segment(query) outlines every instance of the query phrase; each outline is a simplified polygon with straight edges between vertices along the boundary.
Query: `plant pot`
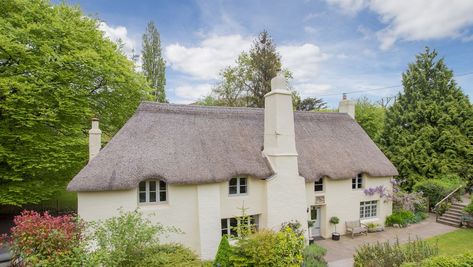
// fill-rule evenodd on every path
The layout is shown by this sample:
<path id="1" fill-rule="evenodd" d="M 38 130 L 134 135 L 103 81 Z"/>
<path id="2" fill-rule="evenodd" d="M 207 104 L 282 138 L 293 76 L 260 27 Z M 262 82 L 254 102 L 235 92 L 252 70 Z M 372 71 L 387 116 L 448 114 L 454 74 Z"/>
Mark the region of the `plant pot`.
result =
<path id="1" fill-rule="evenodd" d="M 332 240 L 338 241 L 339 239 L 340 241 L 340 233 L 334 232 L 332 234 Z"/>

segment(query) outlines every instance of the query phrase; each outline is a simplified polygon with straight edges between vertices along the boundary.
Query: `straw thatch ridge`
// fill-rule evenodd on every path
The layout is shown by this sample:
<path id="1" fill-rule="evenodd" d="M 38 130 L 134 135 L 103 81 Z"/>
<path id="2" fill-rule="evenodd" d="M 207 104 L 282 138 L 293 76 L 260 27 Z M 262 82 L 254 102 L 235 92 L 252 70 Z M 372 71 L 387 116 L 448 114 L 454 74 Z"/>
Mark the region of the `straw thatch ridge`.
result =
<path id="1" fill-rule="evenodd" d="M 171 184 L 194 184 L 226 181 L 237 175 L 247 175 L 257 178 L 264 179 L 274 174 L 267 159 L 263 156 L 264 109 L 252 108 L 208 107 L 186 105 L 162 104 L 151 102 L 143 102 L 134 115 L 93 160 L 77 174 L 67 187 L 70 191 L 99 191 L 129 189 L 136 187 L 139 182 L 148 179 L 161 179 Z M 335 179 L 351 178 L 360 172 L 373 176 L 390 176 L 397 175 L 396 169 L 355 121 L 345 114 L 335 113 L 295 112 L 296 145 L 299 156 L 299 174 L 311 182 L 326 176 Z"/>

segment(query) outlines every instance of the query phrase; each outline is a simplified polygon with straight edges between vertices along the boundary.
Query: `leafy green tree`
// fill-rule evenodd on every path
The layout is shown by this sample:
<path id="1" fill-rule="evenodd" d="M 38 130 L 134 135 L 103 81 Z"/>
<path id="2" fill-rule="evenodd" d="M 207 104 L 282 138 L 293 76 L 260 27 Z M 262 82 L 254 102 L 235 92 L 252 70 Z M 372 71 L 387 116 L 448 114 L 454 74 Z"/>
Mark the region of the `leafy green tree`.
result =
<path id="1" fill-rule="evenodd" d="M 277 51 L 270 34 L 266 31 L 262 31 L 259 35 L 253 42 L 252 46 L 248 52 L 243 51 L 238 57 L 235 66 L 229 66 L 223 69 L 220 73 L 220 80 L 212 90 L 212 94 L 203 99 L 207 101 L 198 101 L 197 104 L 207 105 L 234 106 L 264 107 L 264 95 L 271 91 L 271 79 L 275 77 L 278 71 L 282 69 L 281 61 L 281 57 Z M 318 110 L 326 107 L 326 103 L 321 99 L 313 98 L 309 98 L 302 100 L 297 92 L 293 88 L 289 88 L 293 93 L 293 104 L 295 109 L 300 110 Z M 283 68 L 283 72 L 287 80 L 292 79 L 292 73 L 288 70 Z"/>
<path id="2" fill-rule="evenodd" d="M 307 97 L 296 104 L 296 110 L 305 111 L 313 111 L 318 110 L 316 111 L 322 110 L 327 108 L 327 103 L 321 99 L 314 97 Z"/>
<path id="3" fill-rule="evenodd" d="M 253 43 L 253 47 L 249 51 L 248 55 L 250 59 L 249 64 L 251 70 L 250 74 L 251 84 L 248 88 L 249 92 L 248 96 L 249 98 L 249 106 L 256 107 L 264 107 L 264 95 L 271 91 L 271 79 L 277 75 L 278 70 L 281 70 L 281 58 L 268 32 L 264 30 Z"/>
<path id="4" fill-rule="evenodd" d="M 71 7 L 64 4 L 52 5 L 47 0 L 5 0 L 0 3 L 0 205 L 22 205 L 28 203 L 37 203 L 46 199 L 59 190 L 64 190 L 66 184 L 80 169 L 87 161 L 87 131 L 90 127 L 90 119 L 95 116 L 101 119 L 101 126 L 105 138 L 112 136 L 134 112 L 141 100 L 148 97 L 150 89 L 143 76 L 134 71 L 134 66 L 98 28 L 98 21 L 86 16 L 76 7 Z"/>
<path id="5" fill-rule="evenodd" d="M 377 143 L 383 130 L 384 124 L 385 112 L 385 108 L 378 104 L 372 102 L 366 97 L 361 97 L 356 101 L 355 110 L 355 119 L 371 138 Z"/>
<path id="6" fill-rule="evenodd" d="M 415 63 L 409 65 L 408 69 L 402 76 L 404 91 L 399 94 L 395 103 L 387 110 L 385 127 L 381 136 L 381 142 L 385 152 L 398 169 L 401 177 L 406 180 L 404 187 L 410 189 L 415 182 L 427 178 L 434 178 L 441 175 L 454 174 L 472 182 L 473 176 L 473 107 L 468 98 L 462 91 L 453 78 L 453 73 L 446 65 L 443 59 L 437 59 L 437 52 L 426 48 L 425 52 L 417 55 Z"/>
<path id="7" fill-rule="evenodd" d="M 230 267 L 231 265 L 230 261 L 231 253 L 231 248 L 226 235 L 223 235 L 221 239 L 217 252 L 214 262 L 215 267 L 216 266 L 225 267 Z"/>
<path id="8" fill-rule="evenodd" d="M 166 98 L 165 87 L 166 82 L 165 75 L 165 61 L 162 55 L 161 46 L 160 35 L 154 23 L 155 22 L 150 21 L 147 26 L 146 31 L 142 38 L 142 67 L 143 73 L 147 79 L 148 83 L 152 88 L 158 102 L 167 102 Z"/>

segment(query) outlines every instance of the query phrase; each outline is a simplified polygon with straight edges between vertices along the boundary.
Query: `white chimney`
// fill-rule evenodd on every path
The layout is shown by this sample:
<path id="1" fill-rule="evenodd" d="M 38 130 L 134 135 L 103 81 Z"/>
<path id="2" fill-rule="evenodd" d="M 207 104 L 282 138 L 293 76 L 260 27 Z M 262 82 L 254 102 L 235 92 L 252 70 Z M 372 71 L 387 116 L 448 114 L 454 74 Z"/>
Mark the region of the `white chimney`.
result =
<path id="1" fill-rule="evenodd" d="M 264 123 L 264 149 L 263 153 L 267 158 L 273 168 L 274 174 L 266 180 L 266 213 L 262 220 L 268 228 L 278 230 L 283 222 L 296 220 L 302 223 L 302 229 L 307 232 L 307 224 L 301 222 L 307 221 L 305 190 L 306 191 L 305 179 L 299 175 L 298 164 L 298 157 L 296 146 L 293 105 L 292 102 L 292 93 L 288 90 L 288 86 L 285 78 L 281 72 L 276 77 L 271 80 L 271 91 L 265 95 Z"/>
<path id="2" fill-rule="evenodd" d="M 264 126 L 264 150 L 267 155 L 290 154 L 297 155 L 295 143 L 294 119 L 292 99 L 292 95 L 288 88 L 287 82 L 281 71 L 271 81 L 271 91 L 265 95 Z"/>
<path id="3" fill-rule="evenodd" d="M 102 132 L 99 128 L 99 119 L 93 117 L 92 122 L 92 127 L 89 131 L 89 162 L 98 154 L 101 148 L 101 134 Z"/>
<path id="4" fill-rule="evenodd" d="M 339 103 L 339 112 L 342 113 L 346 113 L 351 117 L 354 119 L 355 119 L 355 103 L 352 101 L 347 99 L 346 93 L 343 93 L 343 95 L 342 99 Z"/>

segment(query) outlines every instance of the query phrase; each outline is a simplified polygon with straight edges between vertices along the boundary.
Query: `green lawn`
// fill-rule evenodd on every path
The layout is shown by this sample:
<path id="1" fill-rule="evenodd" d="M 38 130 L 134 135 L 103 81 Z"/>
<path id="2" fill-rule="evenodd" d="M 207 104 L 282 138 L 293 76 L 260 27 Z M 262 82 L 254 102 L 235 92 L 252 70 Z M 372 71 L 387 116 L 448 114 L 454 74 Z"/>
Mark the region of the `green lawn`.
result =
<path id="1" fill-rule="evenodd" d="M 445 234 L 426 239 L 429 242 L 433 243 L 437 242 L 439 247 L 439 251 L 440 255 L 451 255 L 462 254 L 468 252 L 473 252 L 473 229 L 460 229 Z"/>

